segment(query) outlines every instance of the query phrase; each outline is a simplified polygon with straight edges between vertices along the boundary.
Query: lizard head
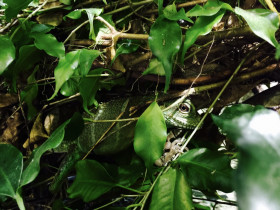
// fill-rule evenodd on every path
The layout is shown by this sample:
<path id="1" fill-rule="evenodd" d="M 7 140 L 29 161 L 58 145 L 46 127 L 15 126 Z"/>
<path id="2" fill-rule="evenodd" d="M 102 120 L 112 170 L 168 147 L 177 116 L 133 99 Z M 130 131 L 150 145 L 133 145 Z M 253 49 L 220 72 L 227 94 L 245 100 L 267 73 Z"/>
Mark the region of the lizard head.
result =
<path id="1" fill-rule="evenodd" d="M 182 103 L 180 104 L 163 111 L 163 113 L 166 123 L 167 127 L 170 128 L 174 127 L 186 129 L 194 129 L 199 122 L 201 118 L 199 114 L 197 112 L 194 106 L 189 99 L 187 99 Z"/>

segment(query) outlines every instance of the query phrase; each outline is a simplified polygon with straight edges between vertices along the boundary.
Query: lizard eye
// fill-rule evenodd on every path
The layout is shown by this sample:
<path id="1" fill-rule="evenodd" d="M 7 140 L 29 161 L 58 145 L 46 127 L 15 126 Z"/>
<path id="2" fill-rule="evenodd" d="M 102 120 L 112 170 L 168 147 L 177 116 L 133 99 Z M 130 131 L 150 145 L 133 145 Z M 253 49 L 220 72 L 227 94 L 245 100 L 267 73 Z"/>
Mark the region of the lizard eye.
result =
<path id="1" fill-rule="evenodd" d="M 182 103 L 181 105 L 180 103 L 179 110 L 181 113 L 189 113 L 190 109 L 190 106 L 188 104 L 184 103 Z"/>

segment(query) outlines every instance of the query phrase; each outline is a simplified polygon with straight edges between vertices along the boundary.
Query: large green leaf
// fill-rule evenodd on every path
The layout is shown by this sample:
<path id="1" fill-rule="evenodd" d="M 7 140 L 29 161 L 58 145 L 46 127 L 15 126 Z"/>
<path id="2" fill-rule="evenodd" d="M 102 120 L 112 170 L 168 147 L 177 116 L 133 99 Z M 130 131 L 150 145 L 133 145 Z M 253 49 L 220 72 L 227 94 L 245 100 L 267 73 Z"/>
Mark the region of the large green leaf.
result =
<path id="1" fill-rule="evenodd" d="M 254 107 L 247 105 L 234 105 L 223 112 L 221 116 L 213 116 L 214 121 L 227 136 L 229 138 L 235 142 L 238 147 L 240 153 L 238 163 L 238 168 L 236 174 L 236 181 L 235 183 L 238 202 L 240 209 L 252 210 L 257 209 L 278 209 L 280 205 L 279 195 L 280 193 L 279 183 L 280 171 L 280 166 L 279 162 L 280 158 L 280 118 L 278 113 L 271 110 L 267 110 L 260 106 Z"/>
<path id="2" fill-rule="evenodd" d="M 166 173 L 161 176 L 155 185 L 152 196 L 151 203 L 149 209 L 152 210 L 176 210 L 191 209 L 193 208 L 192 199 L 192 192 L 190 187 L 185 177 L 181 171 L 177 169 L 170 168 Z"/>
<path id="3" fill-rule="evenodd" d="M 37 48 L 41 50 L 44 50 L 48 55 L 56 57 L 61 58 L 65 56 L 65 50 L 64 46 L 62 42 L 58 42 L 56 38 L 51 34 L 38 33 L 34 33 L 30 36 L 33 37 L 35 39 L 34 43 Z"/>
<path id="4" fill-rule="evenodd" d="M 43 154 L 44 153 L 49 150 L 57 147 L 62 141 L 64 137 L 65 132 L 65 128 L 69 123 L 71 119 L 70 119 L 66 121 L 55 130 L 52 134 L 40 147 L 33 151 L 33 152 L 27 163 L 25 165 L 24 172 L 23 170 L 22 178 L 20 182 L 20 186 L 23 186 L 33 181 L 37 176 L 40 170 L 40 159 Z"/>
<path id="5" fill-rule="evenodd" d="M 79 63 L 79 59 L 80 51 L 73 51 L 69 53 L 64 57 L 60 59 L 59 63 L 54 72 L 56 85 L 54 94 L 53 94 L 49 100 L 53 99 L 55 97 L 59 90 L 65 82 L 69 80 L 70 78 L 74 73 L 74 72 L 78 67 Z"/>
<path id="6" fill-rule="evenodd" d="M 279 23 L 278 14 L 269 10 L 264 9 L 260 9 L 244 10 L 240 8 L 236 7 L 235 9 L 235 13 L 242 16 L 246 21 L 251 29 L 255 34 L 269 43 L 275 47 L 279 46 L 278 45 L 278 41 L 275 39 L 275 33 L 278 29 L 279 27 Z"/>
<path id="7" fill-rule="evenodd" d="M 23 168 L 23 157 L 21 153 L 18 149 L 11 145 L 7 144 L 0 144 L 0 195 L 3 195 L 8 196 L 14 198 L 16 197 L 16 193 L 19 186 Z"/>
<path id="8" fill-rule="evenodd" d="M 0 47 L 1 45 L 0 52 L 0 75 L 4 72 L 7 67 L 12 63 L 15 58 L 15 48 L 13 43 L 8 37 L 4 36 L 0 36 Z"/>
<path id="9" fill-rule="evenodd" d="M 182 64 L 184 60 L 184 57 L 187 51 L 195 42 L 200 35 L 205 35 L 209 33 L 212 29 L 215 24 L 220 22 L 220 21 L 225 13 L 225 10 L 220 10 L 219 12 L 212 16 L 202 16 L 198 17 L 194 25 L 188 30 L 187 31 L 185 37 L 186 37 L 183 46 L 180 61 Z"/>
<path id="10" fill-rule="evenodd" d="M 153 102 L 145 111 L 140 117 L 137 122 L 135 129 L 134 142 L 134 146 L 135 152 L 144 160 L 146 168 L 147 167 L 149 171 L 153 165 L 155 161 L 161 157 L 166 140 L 167 136 L 167 130 L 163 114 L 160 108 L 156 102 Z"/>
<path id="11" fill-rule="evenodd" d="M 216 14 L 222 9 L 226 10 L 233 11 L 232 7 L 228 4 L 218 0 L 208 0 L 206 4 L 203 6 L 198 5 L 198 4 L 193 8 L 189 11 L 187 12 L 187 16 L 212 16 Z"/>
<path id="12" fill-rule="evenodd" d="M 23 9 L 25 9 L 32 0 L 4 0 L 2 1 L 8 5 L 8 7 L 5 11 L 5 16 L 7 21 L 10 21 L 10 19 L 16 17 L 19 12 Z"/>
<path id="13" fill-rule="evenodd" d="M 96 102 L 95 96 L 99 88 L 100 88 L 98 82 L 100 77 L 99 75 L 105 71 L 107 69 L 99 68 L 89 72 L 88 77 L 85 77 L 81 79 L 79 86 L 79 90 L 81 94 L 81 96 L 83 100 L 83 106 L 84 110 L 90 114 L 89 109 L 88 111 L 88 106 L 90 106 Z"/>
<path id="14" fill-rule="evenodd" d="M 199 148 L 197 149 L 193 149 L 182 155 L 176 162 L 183 168 L 183 172 L 188 178 L 190 185 L 194 188 L 201 190 L 208 190 L 212 191 L 219 190 L 226 192 L 230 192 L 233 190 L 232 185 L 232 176 L 233 170 L 230 165 L 230 160 L 227 156 L 222 154 L 218 152 L 211 151 L 205 148 Z"/>
<path id="15" fill-rule="evenodd" d="M 86 76 L 91 68 L 94 60 L 100 55 L 101 55 L 101 52 L 97 50 L 92 50 L 82 49 L 80 50 L 79 65 L 79 74 L 82 76 Z"/>
<path id="16" fill-rule="evenodd" d="M 151 29 L 149 39 L 149 43 L 152 53 L 157 57 L 160 62 L 162 62 L 165 72 L 166 79 L 165 88 L 165 92 L 168 90 L 172 73 L 173 63 L 175 56 L 178 52 L 180 48 L 182 39 L 182 35 L 180 27 L 175 21 L 171 21 L 166 19 L 162 16 L 160 16 L 152 26 Z"/>
<path id="17" fill-rule="evenodd" d="M 94 160 L 81 160 L 83 161 L 79 161 L 76 165 L 76 174 L 77 172 L 76 178 L 74 182 L 67 191 L 69 193 L 69 197 L 72 198 L 80 197 L 86 202 L 92 201 L 93 200 L 112 189 L 112 188 L 116 186 L 116 183 L 108 173 L 104 167 L 98 162 Z"/>

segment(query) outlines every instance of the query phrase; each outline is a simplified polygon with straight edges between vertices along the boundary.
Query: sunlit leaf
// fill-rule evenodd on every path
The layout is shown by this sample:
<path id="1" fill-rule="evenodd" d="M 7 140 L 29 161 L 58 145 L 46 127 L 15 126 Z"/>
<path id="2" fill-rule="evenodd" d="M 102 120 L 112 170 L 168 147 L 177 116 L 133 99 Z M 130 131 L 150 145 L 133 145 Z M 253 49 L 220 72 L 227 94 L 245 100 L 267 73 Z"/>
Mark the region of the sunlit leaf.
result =
<path id="1" fill-rule="evenodd" d="M 21 153 L 18 149 L 11 145 L 7 144 L 0 144 L 0 195 L 3 195 L 8 196 L 14 198 L 16 197 L 16 193 L 19 186 L 23 168 L 23 157 Z"/>
<path id="2" fill-rule="evenodd" d="M 67 191 L 69 194 L 69 198 L 74 198 L 79 197 L 83 199 L 83 201 L 88 202 L 93 200 L 112 189 L 116 184 L 115 182 L 102 165 L 98 162 L 94 160 L 81 160 L 83 161 L 79 161 L 76 165 L 76 174 L 77 172 L 76 178 L 74 182 Z"/>
<path id="3" fill-rule="evenodd" d="M 220 116 L 212 116 L 214 121 L 228 138 L 235 142 L 239 150 L 238 168 L 236 174 L 236 180 L 235 184 L 238 202 L 240 209 L 252 210 L 257 209 L 277 209 L 280 205 L 279 197 L 280 189 L 278 185 L 280 174 L 280 166 L 279 162 L 280 156 L 280 118 L 278 113 L 260 106 L 253 107 L 249 105 L 244 104 L 242 105 L 235 105 L 226 109 Z"/>
<path id="4" fill-rule="evenodd" d="M 182 169 L 183 172 L 186 176 L 191 186 L 197 189 L 209 191 L 214 190 L 220 190 L 226 192 L 230 192 L 233 190 L 232 183 L 232 176 L 233 170 L 230 165 L 230 160 L 227 156 L 215 151 L 211 151 L 205 148 L 199 148 L 197 149 L 193 149 L 180 156 L 176 163 L 178 163 Z"/>
<path id="5" fill-rule="evenodd" d="M 5 71 L 8 66 L 12 63 L 15 58 L 15 48 L 13 43 L 8 37 L 4 36 L 0 36 L 0 47 L 1 45 L 0 52 L 0 75 Z"/>
<path id="6" fill-rule="evenodd" d="M 78 93 L 78 82 L 76 78 L 71 78 L 65 82 L 62 86 L 60 90 L 60 93 L 64 96 L 71 96 L 77 93 Z"/>
<path id="7" fill-rule="evenodd" d="M 69 119 L 57 128 L 47 140 L 39 147 L 35 150 L 34 150 L 32 154 L 25 166 L 20 184 L 20 186 L 23 186 L 33 181 L 37 176 L 40 170 L 40 159 L 43 154 L 47 151 L 51 149 L 56 148 L 62 141 L 64 137 L 65 129 L 65 127 L 69 124 L 70 120 L 71 119 Z"/>
<path id="8" fill-rule="evenodd" d="M 184 9 L 182 8 L 177 12 L 176 6 L 174 2 L 172 5 L 168 5 L 163 11 L 164 16 L 165 18 L 170 20 L 177 21 L 181 19 L 188 21 L 188 22 L 193 23 L 193 21 L 189 18 L 187 17 Z"/>
<path id="9" fill-rule="evenodd" d="M 143 73 L 143 75 L 152 74 L 161 75 L 159 76 L 164 76 L 165 74 L 164 69 L 162 63 L 155 58 L 151 59 L 151 60 L 149 64 L 149 66 Z"/>
<path id="10" fill-rule="evenodd" d="M 180 170 L 176 169 L 170 168 L 166 173 L 161 176 L 155 185 L 152 196 L 151 203 L 149 209 L 151 210 L 166 209 L 170 210 L 189 209 L 193 209 L 192 198 L 192 191 L 188 183 L 186 178 Z"/>
<path id="11" fill-rule="evenodd" d="M 269 10 L 264 9 L 260 9 L 244 10 L 240 8 L 236 7 L 235 10 L 236 14 L 241 15 L 246 21 L 251 29 L 255 34 L 269 43 L 275 47 L 279 46 L 278 45 L 278 43 L 275 38 L 275 34 L 279 27 L 279 23 L 278 14 Z"/>
<path id="12" fill-rule="evenodd" d="M 195 42 L 200 35 L 205 35 L 209 33 L 212 29 L 215 24 L 220 22 L 220 21 L 225 13 L 225 10 L 220 10 L 218 13 L 212 16 L 202 16 L 198 17 L 194 25 L 188 30 L 187 31 L 185 37 L 186 37 L 184 42 L 181 56 L 180 61 L 182 64 L 184 60 L 184 57 L 187 51 Z"/>
<path id="13" fill-rule="evenodd" d="M 173 63 L 175 56 L 178 52 L 180 48 L 182 39 L 182 35 L 180 26 L 175 22 L 173 21 L 168 20 L 162 17 L 159 17 L 156 21 L 151 28 L 149 39 L 149 44 L 153 54 L 157 57 L 160 62 L 162 62 L 165 72 L 166 79 L 165 88 L 165 92 L 168 90 L 172 73 Z"/>
<path id="14" fill-rule="evenodd" d="M 49 100 L 53 99 L 56 95 L 64 83 L 70 79 L 70 78 L 74 73 L 74 72 L 78 67 L 79 63 L 79 59 L 80 51 L 73 51 L 71 52 L 66 54 L 66 56 L 60 59 L 59 63 L 54 72 L 56 84 L 55 91 L 51 98 Z"/>
<path id="15" fill-rule="evenodd" d="M 20 0 L 22 1 L 14 0 L 4 0 L 2 1 L 8 5 L 8 7 L 5 11 L 5 16 L 7 20 L 8 21 L 12 20 L 10 19 L 16 17 L 19 12 L 23 9 L 25 9 L 32 0 Z"/>
<path id="16" fill-rule="evenodd" d="M 51 34 L 37 33 L 33 33 L 31 36 L 35 39 L 34 43 L 37 48 L 44 51 L 51 56 L 61 58 L 65 56 L 65 50 L 64 46 L 62 42 L 58 42 L 56 38 Z"/>
<path id="17" fill-rule="evenodd" d="M 217 14 L 221 9 L 226 10 L 233 11 L 232 7 L 228 4 L 218 0 L 208 0 L 206 4 L 202 6 L 196 4 L 196 6 L 189 11 L 187 12 L 187 16 L 212 16 Z"/>
<path id="18" fill-rule="evenodd" d="M 167 130 L 163 114 L 160 108 L 156 102 L 153 102 L 145 111 L 140 117 L 137 122 L 135 129 L 134 142 L 134 147 L 136 154 L 140 156 L 144 160 L 146 168 L 147 167 L 149 171 L 153 165 L 155 161 L 161 157 L 166 140 L 167 136 Z"/>

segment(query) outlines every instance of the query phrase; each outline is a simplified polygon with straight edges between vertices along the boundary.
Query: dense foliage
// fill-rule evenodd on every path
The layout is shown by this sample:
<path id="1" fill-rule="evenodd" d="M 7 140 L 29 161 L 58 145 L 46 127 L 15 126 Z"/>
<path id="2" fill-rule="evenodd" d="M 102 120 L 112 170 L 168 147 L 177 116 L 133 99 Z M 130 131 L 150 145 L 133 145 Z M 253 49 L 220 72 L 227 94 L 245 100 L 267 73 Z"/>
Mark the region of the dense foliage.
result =
<path id="1" fill-rule="evenodd" d="M 280 46 L 277 40 L 280 16 L 277 11 L 280 1 L 262 0 L 227 1 L 211 0 L 188 1 L 138 0 L 109 1 L 103 0 L 33 0 L 0 0 L 1 13 L 0 34 L 0 73 L 1 77 L 0 108 L 0 209 L 14 208 L 16 203 L 20 209 L 42 208 L 65 209 L 211 209 L 220 204 L 238 206 L 242 209 L 279 209 L 279 196 L 280 117 L 276 111 L 279 104 L 277 86 L 248 100 L 251 89 L 256 90 L 262 85 L 278 81 L 280 74 L 276 72 L 280 55 Z M 227 199 L 226 194 L 235 191 L 238 202 Z"/>

